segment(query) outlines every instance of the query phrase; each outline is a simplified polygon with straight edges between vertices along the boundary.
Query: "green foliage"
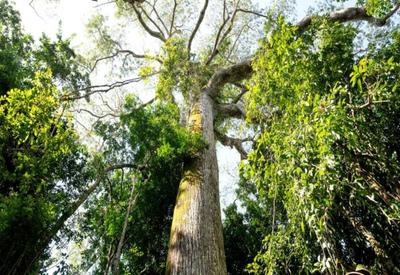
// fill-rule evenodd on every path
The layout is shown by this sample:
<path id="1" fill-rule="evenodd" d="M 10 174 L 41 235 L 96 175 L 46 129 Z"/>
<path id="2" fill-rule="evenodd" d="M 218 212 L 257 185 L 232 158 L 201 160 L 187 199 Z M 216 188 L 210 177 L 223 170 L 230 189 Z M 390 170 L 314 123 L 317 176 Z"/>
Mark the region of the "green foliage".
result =
<path id="1" fill-rule="evenodd" d="M 268 220 L 254 212 L 249 206 L 244 213 L 240 213 L 236 204 L 232 204 L 224 210 L 225 218 L 223 222 L 225 251 L 228 273 L 231 274 L 246 274 L 245 269 L 248 263 L 252 262 L 252 261 L 261 247 L 263 236 L 263 231 L 267 230 Z"/>
<path id="2" fill-rule="evenodd" d="M 171 102 L 173 101 L 174 92 L 179 92 L 183 97 L 187 101 L 193 98 L 196 98 L 210 75 L 210 70 L 203 63 L 191 61 L 188 57 L 186 41 L 181 38 L 176 38 L 174 37 L 167 40 L 164 44 L 162 58 L 163 62 L 157 84 L 156 95 L 161 99 Z"/>
<path id="3" fill-rule="evenodd" d="M 397 3 L 397 1 L 393 0 L 357 0 L 356 3 L 361 6 L 366 8 L 367 13 L 372 16 L 380 18 L 386 16 L 393 8 Z M 336 2 L 346 2 L 346 0 L 336 0 Z"/>
<path id="4" fill-rule="evenodd" d="M 42 73 L 38 72 L 32 83 L 32 88 L 24 90 L 13 89 L 0 98 L 0 226 L 0 269 L 2 273 L 13 272 L 25 272 L 26 268 L 32 271 L 37 264 L 37 260 L 43 257 L 41 247 L 46 248 L 51 239 L 47 239 L 55 222 L 59 216 L 69 204 L 71 199 L 75 199 L 78 192 L 85 188 L 85 183 L 88 179 L 84 172 L 85 162 L 85 151 L 77 142 L 77 136 L 73 130 L 71 124 L 64 117 L 59 98 L 59 92 L 52 83 L 52 77 L 50 72 Z"/>
<path id="5" fill-rule="evenodd" d="M 258 126 L 260 130 L 255 146 L 242 170 L 242 176 L 255 186 L 261 209 L 273 209 L 271 214 L 264 213 L 272 220 L 272 229 L 265 231 L 264 247 L 248 270 L 253 273 L 281 273 L 328 272 L 351 269 L 356 264 L 362 264 L 378 272 L 392 272 L 396 270 L 398 255 L 388 234 L 398 236 L 399 230 L 398 209 L 395 187 L 396 178 L 400 171 L 397 155 L 398 141 L 391 138 L 398 132 L 398 122 L 395 118 L 398 111 L 398 81 L 394 78 L 398 73 L 397 53 L 393 52 L 391 58 L 364 57 L 354 66 L 353 45 L 355 30 L 351 27 L 320 22 L 301 38 L 296 37 L 296 29 L 281 21 L 278 27 L 263 45 L 254 64 L 253 86 L 247 98 L 247 108 L 250 120 L 261 122 Z M 310 37 L 317 37 L 317 42 Z"/>
<path id="6" fill-rule="evenodd" d="M 47 69 L 51 69 L 55 81 L 70 93 L 77 94 L 80 89 L 89 86 L 89 77 L 87 73 L 81 70 L 78 64 L 78 58 L 70 46 L 70 41 L 62 38 L 61 34 L 58 35 L 56 42 L 52 42 L 48 37 L 44 36 L 40 39 L 39 44 L 35 45 L 31 36 L 23 32 L 20 22 L 19 13 L 9 4 L 7 0 L 0 0 L 0 7 L 0 95 L 4 95 L 8 91 L 13 88 L 30 88 L 33 79 L 37 71 L 45 72 Z"/>
<path id="7" fill-rule="evenodd" d="M 0 274 L 23 274 L 36 271 L 41 267 L 38 261 L 47 259 L 46 250 L 51 241 L 58 241 L 54 237 L 58 231 L 57 220 L 86 187 L 91 175 L 86 169 L 87 153 L 79 144 L 71 123 L 65 116 L 65 105 L 59 100 L 65 92 L 74 93 L 89 83 L 87 75 L 79 70 L 77 57 L 70 47 L 70 42 L 59 37 L 55 43 L 43 36 L 39 44 L 35 45 L 31 36 L 24 33 L 21 27 L 19 15 L 7 1 L 1 0 L 0 5 L 0 178 Z M 64 88 L 64 93 L 58 90 L 55 85 Z"/>
<path id="8" fill-rule="evenodd" d="M 29 60 L 29 53 L 31 50 L 31 46 L 32 38 L 28 35 L 22 33 L 19 15 L 8 3 L 8 1 L 2 0 L 0 3 L 0 28 L 1 32 L 0 39 L 0 95 L 4 95 L 10 88 L 19 87 L 24 83 L 28 68 L 25 67 L 26 61 Z"/>

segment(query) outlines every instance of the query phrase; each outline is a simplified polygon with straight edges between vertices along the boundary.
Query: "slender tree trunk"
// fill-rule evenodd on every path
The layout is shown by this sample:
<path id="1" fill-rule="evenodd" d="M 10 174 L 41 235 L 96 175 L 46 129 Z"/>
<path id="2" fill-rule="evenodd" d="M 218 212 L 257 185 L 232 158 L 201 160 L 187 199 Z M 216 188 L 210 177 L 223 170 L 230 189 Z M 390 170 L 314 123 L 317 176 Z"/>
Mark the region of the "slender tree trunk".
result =
<path id="1" fill-rule="evenodd" d="M 201 152 L 198 157 L 190 163 L 186 164 L 184 174 L 180 184 L 173 216 L 167 264 L 167 274 L 173 274 L 222 275 L 227 274 L 223 240 L 223 235 L 220 211 L 218 179 L 218 167 L 216 153 L 213 123 L 214 118 L 213 101 L 207 93 L 202 93 L 192 107 L 188 120 L 188 126 L 192 132 L 201 134 L 208 143 L 208 147 Z"/>
<path id="2" fill-rule="evenodd" d="M 135 184 L 135 180 L 132 187 L 128 205 L 124 222 L 123 227 L 118 245 L 112 261 L 112 274 L 115 275 L 119 275 L 120 273 L 120 260 L 123 246 L 126 234 L 126 232 L 128 228 L 129 218 L 132 208 L 136 201 L 137 195 L 134 196 Z"/>

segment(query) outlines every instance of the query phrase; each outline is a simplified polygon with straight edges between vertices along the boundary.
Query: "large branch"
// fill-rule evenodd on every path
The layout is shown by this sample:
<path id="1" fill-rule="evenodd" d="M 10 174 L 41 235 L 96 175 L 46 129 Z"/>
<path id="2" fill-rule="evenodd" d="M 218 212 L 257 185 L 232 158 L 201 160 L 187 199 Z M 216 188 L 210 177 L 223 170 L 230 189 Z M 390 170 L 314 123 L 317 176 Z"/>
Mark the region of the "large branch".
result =
<path id="1" fill-rule="evenodd" d="M 250 77 L 253 71 L 251 64 L 252 60 L 248 59 L 239 63 L 226 68 L 221 69 L 214 73 L 214 74 L 209 81 L 206 87 L 206 92 L 214 99 L 219 91 L 225 84 L 230 83 L 236 83 L 241 81 Z"/>
<path id="2" fill-rule="evenodd" d="M 223 86 L 228 83 L 234 83 L 239 82 L 250 77 L 253 71 L 251 65 L 252 60 L 250 59 L 216 71 L 209 81 L 205 90 L 211 97 L 215 98 L 215 97 Z M 337 22 L 362 21 L 366 21 L 376 26 L 384 26 L 387 22 L 396 12 L 400 7 L 400 3 L 399 1 L 387 15 L 382 18 L 378 18 L 368 15 L 365 8 L 361 7 L 351 7 L 335 11 L 327 15 L 327 17 L 330 21 Z M 299 28 L 296 30 L 300 33 L 304 32 L 312 23 L 317 18 L 322 16 L 307 16 L 295 25 Z"/>
<path id="3" fill-rule="evenodd" d="M 400 3 L 399 1 L 388 14 L 381 18 L 377 18 L 367 14 L 366 8 L 362 7 L 351 7 L 331 12 L 327 17 L 330 21 L 337 22 L 362 21 L 366 21 L 376 26 L 381 27 L 385 25 L 390 17 L 392 17 L 400 7 Z M 305 16 L 296 26 L 298 27 L 298 31 L 302 32 L 309 26 L 310 26 L 315 19 L 320 16 Z"/>
<path id="4" fill-rule="evenodd" d="M 231 148 L 235 148 L 240 154 L 242 160 L 246 159 L 247 157 L 247 153 L 245 150 L 242 145 L 243 142 L 249 141 L 250 140 L 245 140 L 229 137 L 217 131 L 215 131 L 215 135 L 218 141 L 220 141 L 224 146 L 228 146 Z"/>

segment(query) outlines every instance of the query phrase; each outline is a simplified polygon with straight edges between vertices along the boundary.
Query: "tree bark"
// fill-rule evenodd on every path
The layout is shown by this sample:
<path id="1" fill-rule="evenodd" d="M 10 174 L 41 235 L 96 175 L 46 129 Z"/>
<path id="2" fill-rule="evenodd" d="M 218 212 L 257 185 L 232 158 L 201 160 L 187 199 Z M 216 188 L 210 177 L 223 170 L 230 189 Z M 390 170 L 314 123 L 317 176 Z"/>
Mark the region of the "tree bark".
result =
<path id="1" fill-rule="evenodd" d="M 223 238 L 221 216 L 220 212 L 218 171 L 213 122 L 214 118 L 213 99 L 204 91 L 192 107 L 188 120 L 188 126 L 191 132 L 200 134 L 208 142 L 208 147 L 200 152 L 197 157 L 185 165 L 184 173 L 179 188 L 174 211 L 168 254 L 166 274 L 188 274 L 207 275 L 211 274 L 222 275 L 227 274 Z"/>

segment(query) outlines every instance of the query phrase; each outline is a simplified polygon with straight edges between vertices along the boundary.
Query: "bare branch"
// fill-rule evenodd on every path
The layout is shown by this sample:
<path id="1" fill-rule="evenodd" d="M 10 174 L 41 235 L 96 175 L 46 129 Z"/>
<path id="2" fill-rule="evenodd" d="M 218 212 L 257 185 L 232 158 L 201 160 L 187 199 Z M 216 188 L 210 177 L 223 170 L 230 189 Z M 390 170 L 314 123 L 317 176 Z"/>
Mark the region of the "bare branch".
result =
<path id="1" fill-rule="evenodd" d="M 108 113 L 100 115 L 96 114 L 89 110 L 82 108 L 79 109 L 75 111 L 79 112 L 77 113 L 84 112 L 85 112 L 96 118 L 101 119 L 102 119 L 108 116 L 115 117 L 115 118 L 120 116 L 112 113 Z"/>
<path id="2" fill-rule="evenodd" d="M 155 7 L 157 1 L 155 0 L 154 0 L 153 4 L 149 4 L 151 3 L 147 1 L 145 2 L 152 7 L 152 11 L 155 13 L 158 20 L 164 28 L 166 32 L 166 34 L 169 34 L 169 31 L 164 21 L 159 14 L 156 8 Z"/>
<path id="3" fill-rule="evenodd" d="M 223 21 L 217 32 L 216 38 L 214 44 L 213 49 L 211 52 L 210 56 L 206 62 L 207 66 L 210 63 L 214 56 L 218 54 L 218 47 L 220 39 L 221 34 L 225 26 L 229 19 L 229 16 L 226 17 L 226 1 L 224 1 L 223 12 Z"/>
<path id="4" fill-rule="evenodd" d="M 37 16 L 43 21 L 45 21 L 39 14 L 33 4 L 34 0 L 31 0 L 29 3 L 29 5 Z"/>
<path id="5" fill-rule="evenodd" d="M 107 2 L 106 2 L 95 5 L 94 8 L 99 8 L 99 7 L 115 3 L 117 1 L 112 0 Z"/>
<path id="6" fill-rule="evenodd" d="M 174 0 L 174 4 L 172 14 L 171 22 L 169 32 L 170 37 L 172 34 L 172 32 L 174 25 L 175 18 L 176 14 L 177 4 L 177 0 Z"/>
<path id="7" fill-rule="evenodd" d="M 78 100 L 84 98 L 88 99 L 87 98 L 92 95 L 98 93 L 106 93 L 116 88 L 119 88 L 127 85 L 133 83 L 139 82 L 143 80 L 143 77 L 136 77 L 138 78 L 127 79 L 129 80 L 118 81 L 111 84 L 97 85 L 92 86 L 84 88 L 78 91 L 88 91 L 84 94 L 75 96 L 67 95 L 63 96 L 61 100 L 63 101 L 67 101 Z M 151 76 L 157 74 L 157 72 L 152 74 L 148 76 Z"/>
<path id="8" fill-rule="evenodd" d="M 131 5 L 140 23 L 147 33 L 152 36 L 156 38 L 157 38 L 163 42 L 167 41 L 166 40 L 166 39 L 162 33 L 152 30 L 146 23 L 143 18 L 142 15 L 133 2 Z"/>
<path id="9" fill-rule="evenodd" d="M 209 65 L 218 53 L 219 51 L 220 46 L 222 43 L 227 37 L 232 30 L 234 25 L 234 21 L 238 11 L 237 6 L 236 6 L 230 18 L 229 15 L 226 20 L 225 19 L 223 23 L 218 31 L 214 46 L 212 51 L 207 61 L 206 60 L 206 65 Z M 229 25 L 227 29 L 220 38 L 220 35 L 225 26 L 229 19 Z"/>
<path id="10" fill-rule="evenodd" d="M 238 44 L 240 37 L 241 39 L 242 34 L 246 28 L 247 27 L 249 27 L 245 25 L 245 26 L 242 27 L 239 32 L 236 36 L 235 40 L 232 46 L 229 51 L 229 52 L 225 57 L 228 62 L 233 63 L 235 63 L 230 61 L 230 58 L 233 53 L 235 49 Z"/>
<path id="11" fill-rule="evenodd" d="M 209 0 L 205 0 L 203 8 L 200 13 L 199 17 L 194 29 L 191 34 L 189 39 L 188 46 L 188 58 L 190 58 L 190 54 L 191 48 L 192 43 L 195 36 L 204 18 L 206 10 L 208 6 Z"/>
<path id="12" fill-rule="evenodd" d="M 252 14 L 260 17 L 266 18 L 268 17 L 258 12 L 254 11 L 252 11 L 240 8 L 236 10 L 239 12 L 240 12 Z"/>
<path id="13" fill-rule="evenodd" d="M 165 37 L 165 35 L 161 28 L 152 18 L 141 5 L 140 7 L 139 7 L 141 11 L 147 18 L 157 29 L 162 36 Z"/>
<path id="14" fill-rule="evenodd" d="M 230 148 L 234 148 L 238 151 L 240 155 L 242 160 L 247 159 L 247 153 L 245 149 L 243 147 L 242 143 L 247 141 L 249 140 L 245 140 L 229 137 L 215 130 L 215 135 L 218 141 L 219 141 L 225 146 L 229 146 Z"/>
<path id="15" fill-rule="evenodd" d="M 137 54 L 134 52 L 130 50 L 118 50 L 112 54 L 108 56 L 103 57 L 96 59 L 93 65 L 90 70 L 90 73 L 93 72 L 97 65 L 102 61 L 115 58 L 116 57 L 121 54 L 126 54 L 126 56 L 131 56 L 135 58 L 142 59 L 148 59 L 157 61 L 160 63 L 162 63 L 162 61 L 159 57 L 155 56 L 151 56 L 142 54 Z"/>

